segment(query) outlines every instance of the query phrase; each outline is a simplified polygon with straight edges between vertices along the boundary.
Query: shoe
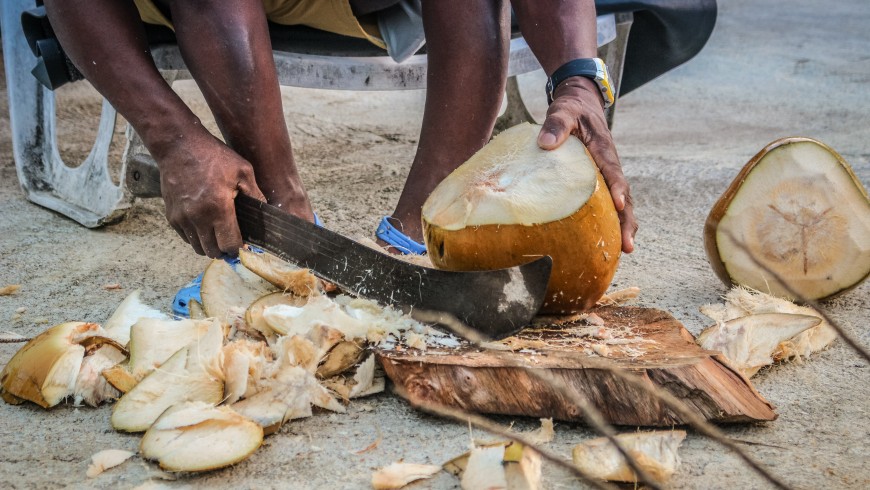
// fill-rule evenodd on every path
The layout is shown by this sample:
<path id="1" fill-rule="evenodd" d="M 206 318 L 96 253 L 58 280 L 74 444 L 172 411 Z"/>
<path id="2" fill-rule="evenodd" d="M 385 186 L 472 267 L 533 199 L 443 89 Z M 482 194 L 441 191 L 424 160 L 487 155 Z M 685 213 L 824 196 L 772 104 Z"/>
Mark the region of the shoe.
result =
<path id="1" fill-rule="evenodd" d="M 421 255 L 426 254 L 426 249 L 424 245 L 411 239 L 393 226 L 390 222 L 390 217 L 384 217 L 381 221 L 376 231 L 376 236 L 405 255 Z"/>
<path id="2" fill-rule="evenodd" d="M 180 289 L 175 296 L 172 305 L 172 310 L 175 315 L 180 317 L 189 318 L 189 305 L 192 299 L 202 304 L 201 293 L 201 286 L 203 273 L 200 274 Z M 235 268 L 240 262 L 239 257 L 225 257 L 223 260 L 232 267 Z M 323 228 L 323 223 L 315 212 L 314 217 L 314 224 Z M 249 245 L 249 249 L 257 253 L 265 253 L 262 249 Z"/>

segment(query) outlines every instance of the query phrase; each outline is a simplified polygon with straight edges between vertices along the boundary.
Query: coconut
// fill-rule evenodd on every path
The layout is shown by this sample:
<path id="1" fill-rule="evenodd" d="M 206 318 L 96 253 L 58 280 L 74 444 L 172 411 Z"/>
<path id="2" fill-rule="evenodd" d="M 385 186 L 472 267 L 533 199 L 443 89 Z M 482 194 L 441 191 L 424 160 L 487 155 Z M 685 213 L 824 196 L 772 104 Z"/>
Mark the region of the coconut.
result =
<path id="1" fill-rule="evenodd" d="M 705 225 L 705 246 L 710 263 L 719 278 L 728 285 L 742 285 L 783 297 L 796 298 L 770 274 L 751 260 L 741 246 L 745 246 L 755 259 L 780 277 L 803 298 L 817 300 L 831 297 L 855 287 L 870 275 L 870 197 L 843 157 L 822 143 L 808 138 L 784 138 L 771 143 L 749 161 L 711 210 Z M 732 234 L 740 243 L 732 241 Z"/>
<path id="2" fill-rule="evenodd" d="M 620 223 L 609 191 L 591 156 L 579 139 L 571 137 L 557 149 L 549 151 L 539 148 L 536 141 L 541 126 L 522 124 L 501 133 L 439 184 L 422 207 L 424 236 L 429 257 L 435 267 L 450 270 L 488 270 L 516 266 L 548 254 L 554 261 L 542 313 L 567 313 L 591 308 L 607 289 L 615 273 L 621 250 Z"/>
<path id="3" fill-rule="evenodd" d="M 140 446 L 143 457 L 157 461 L 164 470 L 179 472 L 194 472 L 211 470 L 231 465 L 243 460 L 259 448 L 262 443 L 264 434 L 262 428 L 252 421 L 238 414 L 228 407 L 215 407 L 207 403 L 199 402 L 188 402 L 168 408 L 154 423 L 143 436 Z"/>
<path id="4" fill-rule="evenodd" d="M 123 352 L 123 348 L 105 336 L 105 332 L 97 323 L 69 322 L 52 327 L 30 341 L 17 352 L 7 364 L 0 375 L 0 392 L 6 402 L 16 404 L 26 400 L 47 408 L 57 405 L 62 400 L 78 391 L 82 393 L 88 389 L 84 381 L 76 386 L 85 356 L 99 350 L 100 346 L 112 344 L 114 349 Z M 99 382 L 95 377 L 86 377 L 92 381 Z"/>

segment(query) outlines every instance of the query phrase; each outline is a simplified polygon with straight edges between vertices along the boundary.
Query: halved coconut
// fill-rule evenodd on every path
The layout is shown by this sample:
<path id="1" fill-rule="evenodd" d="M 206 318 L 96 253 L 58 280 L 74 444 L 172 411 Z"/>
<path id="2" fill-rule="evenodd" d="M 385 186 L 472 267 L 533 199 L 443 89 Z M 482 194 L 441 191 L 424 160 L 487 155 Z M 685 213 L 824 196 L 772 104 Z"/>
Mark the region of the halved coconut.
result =
<path id="1" fill-rule="evenodd" d="M 233 309 L 241 308 L 243 312 L 255 301 L 264 295 L 275 292 L 275 288 L 266 281 L 239 264 L 233 267 L 228 264 L 223 260 L 216 259 L 209 264 L 203 274 L 201 289 L 202 306 L 206 315 L 226 322 L 230 313 Z"/>
<path id="2" fill-rule="evenodd" d="M 422 207 L 424 233 L 428 254 L 435 267 L 452 270 L 489 270 L 519 265 L 546 255 L 553 257 L 553 268 L 542 313 L 566 313 L 591 308 L 607 289 L 616 270 L 621 250 L 620 223 L 608 189 L 592 158 L 580 140 L 572 137 L 556 150 L 542 150 L 537 144 L 540 125 L 521 124 L 501 133 L 439 184 Z"/>
<path id="3" fill-rule="evenodd" d="M 244 249 L 239 249 L 239 257 L 242 264 L 252 272 L 263 278 L 282 291 L 303 297 L 320 293 L 320 280 L 307 269 L 300 268 L 266 252 L 259 253 Z"/>
<path id="4" fill-rule="evenodd" d="M 307 302 L 306 298 L 280 292 L 276 292 L 261 297 L 252 303 L 245 312 L 245 321 L 249 327 L 261 333 L 264 337 L 268 338 L 273 337 L 276 333 L 269 325 L 263 317 L 263 313 L 266 308 L 278 305 L 285 305 L 295 307 L 301 307 Z"/>
<path id="5" fill-rule="evenodd" d="M 26 400 L 47 408 L 57 405 L 61 401 L 75 392 L 76 384 L 87 349 L 96 350 L 101 345 L 113 341 L 106 337 L 103 329 L 95 323 L 69 322 L 52 327 L 28 342 L 18 351 L 6 365 L 0 375 L 0 392 L 6 402 L 16 404 Z"/>
<path id="6" fill-rule="evenodd" d="M 666 483 L 680 466 L 681 461 L 677 451 L 687 432 L 680 430 L 675 431 L 656 431 L 620 434 L 616 436 L 621 446 L 627 450 L 647 473 L 659 483 Z M 589 476 L 611 481 L 635 483 L 639 480 L 620 452 L 607 438 L 602 437 L 587 441 L 574 447 L 572 455 L 574 463 Z"/>
<path id="7" fill-rule="evenodd" d="M 264 435 L 263 430 L 259 425 L 235 412 L 228 407 L 218 407 L 202 402 L 188 402 L 173 406 L 165 411 L 144 434 L 140 447 L 143 457 L 157 461 L 164 470 L 178 472 L 196 472 L 212 470 L 234 464 L 245 459 L 261 446 Z"/>
<path id="8" fill-rule="evenodd" d="M 705 329 L 697 338 L 697 343 L 705 349 L 722 352 L 728 360 L 746 376 L 751 377 L 760 369 L 774 362 L 773 355 L 780 349 L 780 345 L 807 330 L 820 324 L 820 319 L 816 316 L 779 313 L 764 313 L 740 317 Z"/>
<path id="9" fill-rule="evenodd" d="M 166 314 L 147 305 L 141 302 L 140 295 L 140 290 L 134 290 L 121 303 L 106 322 L 103 327 L 106 331 L 106 335 L 125 347 L 129 341 L 131 328 L 140 318 L 152 318 L 165 320 L 169 318 Z"/>
<path id="10" fill-rule="evenodd" d="M 217 405 L 223 398 L 224 384 L 219 364 L 224 335 L 221 325 L 215 321 L 204 336 L 178 351 L 159 367 L 148 375 L 131 390 L 122 396 L 114 408 L 111 421 L 114 428 L 121 431 L 134 432 L 144 431 L 170 406 L 186 401 L 200 401 Z"/>
<path id="11" fill-rule="evenodd" d="M 870 199 L 865 189 L 842 157 L 823 143 L 807 138 L 784 138 L 771 143 L 748 162 L 711 210 L 705 225 L 705 245 L 710 263 L 720 279 L 728 285 L 739 284 L 783 297 L 792 297 L 781 284 L 751 261 L 743 250 L 729 238 L 728 232 L 744 244 L 756 259 L 783 278 L 802 297 L 815 300 L 831 297 L 855 287 L 870 275 Z"/>
<path id="12" fill-rule="evenodd" d="M 133 376 L 140 379 L 162 364 L 180 349 L 205 336 L 213 326 L 217 324 L 215 320 L 163 320 L 152 318 L 142 318 L 133 325 L 130 331 L 129 349 L 130 353 L 129 368 Z"/>

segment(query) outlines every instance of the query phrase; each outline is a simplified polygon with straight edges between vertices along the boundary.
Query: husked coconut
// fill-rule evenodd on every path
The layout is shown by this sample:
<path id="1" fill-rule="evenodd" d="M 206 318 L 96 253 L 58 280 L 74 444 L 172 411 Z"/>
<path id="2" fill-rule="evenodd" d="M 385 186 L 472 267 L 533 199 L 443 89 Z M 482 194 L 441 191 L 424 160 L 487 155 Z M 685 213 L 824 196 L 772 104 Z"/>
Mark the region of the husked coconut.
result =
<path id="1" fill-rule="evenodd" d="M 151 318 L 142 318 L 131 327 L 129 349 L 130 353 L 129 368 L 133 376 L 140 379 L 161 365 L 180 349 L 202 338 L 217 324 L 215 320 L 163 320 Z"/>
<path id="2" fill-rule="evenodd" d="M 0 391 L 4 400 L 15 405 L 26 400 L 47 408 L 57 405 L 65 398 L 75 393 L 76 384 L 87 350 L 96 351 L 100 345 L 115 342 L 105 336 L 105 332 L 97 323 L 69 322 L 52 327 L 26 343 L 10 360 L 0 374 Z"/>
<path id="3" fill-rule="evenodd" d="M 240 248 L 239 255 L 241 262 L 247 269 L 261 277 L 282 291 L 291 293 L 297 296 L 305 297 L 311 295 L 320 294 L 320 280 L 307 269 L 297 267 L 267 252 L 260 253 Z"/>
<path id="4" fill-rule="evenodd" d="M 156 309 L 141 302 L 140 296 L 141 290 L 135 290 L 123 300 L 103 326 L 107 336 L 111 338 L 123 346 L 126 346 L 130 339 L 130 332 L 131 328 L 136 322 L 142 318 L 151 318 L 165 320 L 169 318 L 166 314 Z"/>
<path id="5" fill-rule="evenodd" d="M 428 255 L 435 267 L 451 270 L 488 270 L 516 266 L 547 255 L 553 258 L 553 267 L 542 312 L 551 314 L 579 311 L 591 308 L 607 289 L 615 273 L 621 251 L 620 223 L 609 191 L 591 156 L 578 138 L 570 138 L 556 150 L 542 150 L 537 144 L 540 125 L 520 124 L 501 133 L 439 184 L 422 207 L 424 234 Z"/>
<path id="6" fill-rule="evenodd" d="M 201 289 L 202 306 L 206 315 L 226 322 L 232 309 L 241 308 L 243 312 L 256 300 L 269 293 L 275 292 L 275 288 L 269 283 L 247 269 L 241 264 L 232 267 L 223 260 L 217 258 L 209 264 L 203 274 Z"/>
<path id="7" fill-rule="evenodd" d="M 373 489 L 399 489 L 415 481 L 430 478 L 442 470 L 441 466 L 435 465 L 397 462 L 380 469 L 373 473 L 371 482 Z"/>
<path id="8" fill-rule="evenodd" d="M 681 430 L 674 431 L 656 431 L 620 434 L 615 437 L 622 447 L 626 449 L 645 472 L 659 483 L 666 483 L 677 470 L 681 462 L 678 452 L 678 448 L 686 436 L 686 432 Z M 574 447 L 572 454 L 574 464 L 591 477 L 610 481 L 634 483 L 638 482 L 637 476 L 620 452 L 607 438 L 601 437 L 584 442 Z"/>
<path id="9" fill-rule="evenodd" d="M 780 349 L 780 345 L 807 330 L 820 324 L 820 319 L 814 316 L 779 313 L 766 313 L 740 317 L 705 329 L 697 338 L 697 342 L 703 349 L 721 351 L 734 367 L 738 368 L 746 377 L 752 377 L 761 368 L 774 362 L 773 355 Z"/>
<path id="10" fill-rule="evenodd" d="M 819 141 L 807 138 L 784 138 L 771 143 L 749 161 L 711 210 L 704 228 L 705 246 L 710 263 L 720 279 L 727 285 L 737 284 L 768 292 L 777 296 L 795 299 L 783 285 L 749 258 L 747 251 L 759 262 L 777 274 L 803 298 L 824 299 L 854 288 L 870 275 L 870 197 L 846 161 L 832 149 Z M 745 246 L 746 250 L 733 240 L 731 235 Z"/>
<path id="11" fill-rule="evenodd" d="M 701 312 L 718 322 L 724 322 L 748 315 L 767 313 L 783 313 L 814 316 L 820 319 L 819 324 L 781 343 L 776 351 L 772 355 L 775 361 L 780 361 L 795 358 L 807 357 L 829 346 L 838 336 L 836 331 L 818 312 L 811 308 L 797 305 L 786 299 L 780 298 L 741 286 L 735 286 L 724 296 L 725 304 L 715 305 L 706 305 L 701 308 Z"/>
<path id="12" fill-rule="evenodd" d="M 162 469 L 174 472 L 199 472 L 225 467 L 242 461 L 259 448 L 262 443 L 264 435 L 263 430 L 260 426 L 225 406 L 218 407 L 202 402 L 186 402 L 174 406 L 166 410 L 144 434 L 140 447 L 143 457 L 157 461 Z"/>
<path id="13" fill-rule="evenodd" d="M 204 336 L 178 351 L 157 369 L 151 372 L 131 390 L 122 396 L 114 407 L 111 420 L 113 427 L 117 430 L 129 432 L 139 432 L 147 430 L 160 414 L 173 405 L 187 401 L 200 401 L 213 404 L 219 403 L 223 399 L 224 382 L 220 368 L 220 355 L 224 338 L 221 325 L 215 321 Z"/>

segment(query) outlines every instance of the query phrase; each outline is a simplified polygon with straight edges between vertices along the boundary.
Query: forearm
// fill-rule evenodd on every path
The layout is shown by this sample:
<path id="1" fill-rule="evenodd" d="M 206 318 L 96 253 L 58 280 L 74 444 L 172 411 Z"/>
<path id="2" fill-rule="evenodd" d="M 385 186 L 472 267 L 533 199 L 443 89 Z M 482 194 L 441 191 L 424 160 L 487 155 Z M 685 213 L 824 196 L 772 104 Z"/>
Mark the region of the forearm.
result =
<path id="1" fill-rule="evenodd" d="M 563 64 L 574 59 L 596 57 L 597 49 L 597 24 L 594 0 L 511 0 L 523 36 L 547 74 L 550 75 Z"/>
<path id="2" fill-rule="evenodd" d="M 146 146 L 160 162 L 162 152 L 175 146 L 179 139 L 202 135 L 203 130 L 197 118 L 161 77 L 151 58 L 138 13 L 132 1 L 110 0 L 46 0 L 45 5 L 53 27 L 66 53 L 87 79 L 130 123 L 142 137 Z"/>

